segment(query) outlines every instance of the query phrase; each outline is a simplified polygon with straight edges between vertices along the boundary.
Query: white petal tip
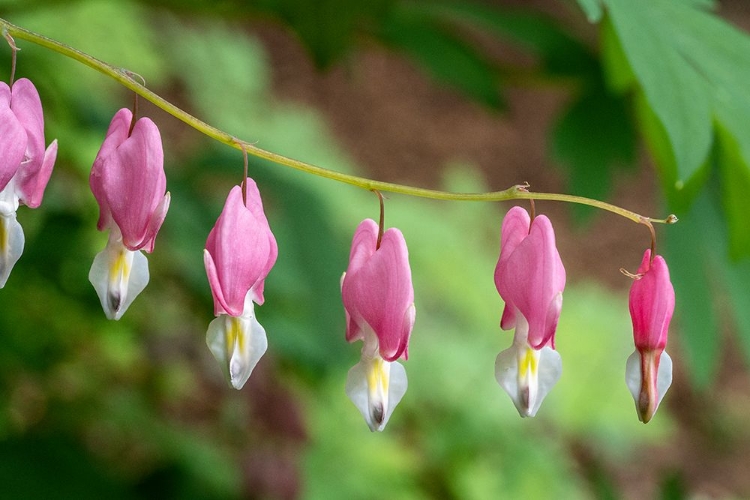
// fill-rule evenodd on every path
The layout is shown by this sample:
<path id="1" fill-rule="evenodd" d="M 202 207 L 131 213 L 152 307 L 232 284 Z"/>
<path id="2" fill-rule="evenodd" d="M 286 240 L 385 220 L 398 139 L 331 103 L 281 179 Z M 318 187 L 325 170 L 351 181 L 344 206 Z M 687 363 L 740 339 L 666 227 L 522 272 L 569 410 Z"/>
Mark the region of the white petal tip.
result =
<path id="1" fill-rule="evenodd" d="M 638 417 L 641 422 L 648 423 L 655 414 L 672 381 L 672 360 L 665 350 L 659 354 L 653 351 L 641 353 L 637 350 L 628 357 L 626 364 L 626 384 L 634 400 Z"/>
<path id="2" fill-rule="evenodd" d="M 561 357 L 557 351 L 549 347 L 545 347 L 540 350 L 535 350 L 526 345 L 514 344 L 509 348 L 503 351 L 497 356 L 495 366 L 495 374 L 497 382 L 509 396 L 521 417 L 535 417 L 543 401 L 560 378 L 562 371 Z"/>
<path id="3" fill-rule="evenodd" d="M 230 387 L 239 390 L 243 388 L 259 361 L 267 349 L 267 343 L 266 332 L 254 316 L 252 302 L 248 310 L 247 303 L 243 316 L 235 317 L 223 314 L 212 321 L 209 326 L 206 340 L 208 346 L 215 358 L 220 364 Z"/>
<path id="4" fill-rule="evenodd" d="M 96 255 L 89 273 L 89 280 L 95 289 L 106 317 L 112 320 L 118 320 L 122 317 L 136 297 L 144 290 L 149 281 L 148 260 L 140 251 L 131 251 L 124 247 L 121 242 L 110 239 L 104 249 Z"/>
<path id="5" fill-rule="evenodd" d="M 365 357 L 350 370 L 347 377 L 346 394 L 359 410 L 368 426 L 372 432 L 383 432 L 394 410 L 405 394 L 408 384 L 405 368 L 399 362 L 388 362 L 378 358 Z"/>

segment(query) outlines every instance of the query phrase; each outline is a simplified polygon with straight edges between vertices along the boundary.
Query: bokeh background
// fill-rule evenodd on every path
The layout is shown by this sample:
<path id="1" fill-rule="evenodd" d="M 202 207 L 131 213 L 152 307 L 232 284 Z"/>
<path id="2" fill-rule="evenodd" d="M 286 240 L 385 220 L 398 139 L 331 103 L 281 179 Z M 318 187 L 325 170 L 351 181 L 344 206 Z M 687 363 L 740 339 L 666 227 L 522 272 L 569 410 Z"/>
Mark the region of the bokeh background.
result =
<path id="1" fill-rule="evenodd" d="M 688 28 L 665 30 L 667 42 L 623 23 L 623 3 L 611 0 L 600 23 L 590 23 L 578 3 L 561 1 L 411 2 L 404 1 L 208 0 L 0 0 L 0 17 L 141 75 L 152 90 L 209 123 L 269 150 L 336 170 L 388 181 L 458 191 L 498 190 L 527 181 L 536 190 L 596 196 L 649 216 L 679 215 L 679 225 L 657 228 L 659 251 L 666 253 L 677 291 L 677 314 L 667 348 L 675 363 L 675 381 L 652 423 L 640 424 L 624 380 L 624 362 L 633 349 L 624 268 L 635 271 L 650 241 L 647 229 L 612 214 L 551 202 L 537 202 L 537 210 L 551 217 L 569 278 L 557 340 L 565 373 L 534 419 L 522 419 L 493 378 L 495 356 L 511 343 L 512 334 L 498 329 L 502 303 L 492 283 L 502 216 L 512 204 L 437 202 L 390 194 L 386 202 L 386 225 L 401 228 L 409 245 L 418 313 L 406 364 L 410 387 L 383 434 L 372 434 L 344 393 L 346 371 L 358 361 L 360 346 L 346 344 L 339 286 L 354 229 L 362 219 L 379 215 L 374 194 L 250 158 L 250 175 L 257 181 L 280 249 L 278 262 L 266 281 L 266 302 L 256 313 L 268 332 L 269 348 L 243 391 L 229 389 L 205 344 L 205 331 L 214 314 L 201 251 L 230 188 L 242 180 L 242 154 L 207 138 L 141 99 L 138 108 L 162 129 L 172 206 L 149 259 L 151 282 L 120 321 L 106 321 L 87 275 L 94 255 L 105 246 L 106 235 L 96 232 L 98 208 L 88 188 L 88 173 L 115 110 L 132 105 L 133 94 L 93 70 L 20 39 L 17 75 L 34 80 L 45 107 L 47 141 L 57 137 L 61 151 L 41 208 L 18 210 L 27 239 L 25 252 L 0 295 L 0 481 L 3 498 L 355 499 L 626 498 L 741 498 L 750 496 L 750 387 L 747 369 L 750 303 L 743 159 L 745 103 L 740 98 L 750 67 L 747 36 L 727 26 L 750 26 L 750 11 L 743 1 L 658 0 L 654 16 L 674 7 Z M 703 116 L 713 140 L 699 157 L 700 133 L 681 150 L 678 127 L 702 111 L 680 105 L 681 85 L 663 95 L 685 118 L 678 122 L 654 100 L 653 77 L 661 71 L 690 87 L 688 42 L 703 31 L 717 66 L 697 88 L 734 111 Z M 649 67 L 640 66 L 632 35 L 655 54 Z M 11 50 L 0 47 L 0 79 L 8 81 Z M 679 44 L 683 59 L 662 58 L 670 41 Z M 593 20 L 597 2 L 580 2 Z M 652 24 L 648 2 L 636 1 Z"/>

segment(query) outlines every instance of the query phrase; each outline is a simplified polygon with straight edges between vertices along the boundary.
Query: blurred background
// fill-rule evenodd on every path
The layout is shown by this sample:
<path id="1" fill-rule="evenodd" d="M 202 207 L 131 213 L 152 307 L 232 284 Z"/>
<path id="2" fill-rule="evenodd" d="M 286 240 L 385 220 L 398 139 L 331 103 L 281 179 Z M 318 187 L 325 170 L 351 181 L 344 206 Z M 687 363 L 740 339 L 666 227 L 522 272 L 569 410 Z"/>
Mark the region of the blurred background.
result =
<path id="1" fill-rule="evenodd" d="M 17 76 L 33 79 L 45 108 L 47 142 L 57 137 L 61 150 L 41 208 L 20 207 L 18 216 L 26 235 L 26 249 L 0 296 L 0 481 L 3 498 L 351 499 L 630 498 L 741 498 L 750 496 L 750 388 L 747 369 L 750 347 L 750 241 L 748 148 L 750 43 L 741 29 L 750 25 L 750 10 L 744 1 L 669 0 L 596 3 L 555 0 L 521 1 L 169 0 L 0 0 L 0 17 L 144 76 L 149 88 L 209 123 L 262 148 L 329 168 L 382 180 L 456 191 L 489 191 L 529 181 L 533 190 L 594 196 L 655 218 L 677 213 L 680 224 L 657 228 L 659 252 L 666 255 L 678 295 L 668 348 L 675 365 L 675 380 L 652 423 L 640 424 L 624 380 L 625 359 L 634 350 L 626 295 L 631 282 L 618 269 L 636 270 L 650 239 L 647 229 L 612 214 L 547 201 L 535 206 L 552 219 L 569 280 L 556 341 L 565 373 L 534 419 L 522 419 L 494 379 L 494 358 L 511 343 L 512 333 L 498 329 L 502 305 L 493 283 L 502 217 L 512 204 L 438 202 L 393 195 L 386 200 L 386 226 L 401 228 L 409 245 L 418 313 L 407 363 L 409 390 L 382 434 L 372 434 L 344 392 L 347 370 L 359 360 L 360 344 L 346 344 L 339 286 L 353 231 L 364 217 L 378 218 L 378 198 L 364 191 L 250 158 L 250 174 L 257 182 L 280 250 L 278 262 L 266 281 L 266 303 L 255 311 L 268 333 L 269 349 L 242 391 L 229 389 L 204 341 L 213 310 L 201 252 L 230 188 L 241 181 L 243 155 L 203 136 L 142 99 L 139 106 L 162 130 L 172 205 L 149 260 L 152 281 L 119 322 L 106 320 L 87 276 L 94 255 L 105 246 L 106 235 L 96 231 L 98 208 L 88 186 L 88 173 L 114 112 L 132 105 L 132 93 L 89 68 L 20 39 Z M 11 50 L 0 46 L 0 80 L 8 82 Z"/>

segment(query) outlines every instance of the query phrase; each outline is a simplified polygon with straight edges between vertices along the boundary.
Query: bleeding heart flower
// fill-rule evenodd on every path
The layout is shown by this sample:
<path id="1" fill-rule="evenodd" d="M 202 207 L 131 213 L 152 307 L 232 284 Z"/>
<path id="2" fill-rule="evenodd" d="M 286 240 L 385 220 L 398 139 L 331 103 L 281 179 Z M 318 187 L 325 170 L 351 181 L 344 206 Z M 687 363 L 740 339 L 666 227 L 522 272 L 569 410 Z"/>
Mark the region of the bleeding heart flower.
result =
<path id="1" fill-rule="evenodd" d="M 505 330 L 516 328 L 512 346 L 499 354 L 496 360 L 495 371 L 497 381 L 510 396 L 522 417 L 534 416 L 547 394 L 559 379 L 562 370 L 561 359 L 555 348 L 554 337 L 562 305 L 562 295 L 566 278 L 565 271 L 555 244 L 554 230 L 548 218 L 542 215 L 538 216 L 532 221 L 528 213 L 522 207 L 513 207 L 504 218 L 501 233 L 501 251 L 494 277 L 497 289 L 505 303 L 500 327 Z"/>
<path id="2" fill-rule="evenodd" d="M 109 229 L 110 233 L 106 248 L 96 256 L 88 277 L 96 290 L 106 316 L 110 319 L 120 319 L 134 299 L 147 285 L 149 278 L 147 259 L 140 251 L 153 252 L 156 236 L 166 216 L 170 201 L 170 195 L 166 190 L 166 178 L 163 165 L 163 154 L 161 138 L 157 127 L 149 118 L 142 118 L 133 123 L 133 113 L 127 109 L 121 109 L 115 114 L 93 165 L 90 176 L 90 186 L 100 208 L 100 215 L 97 227 L 101 231 Z"/>
<path id="3" fill-rule="evenodd" d="M 34 209 L 41 204 L 44 192 L 52 171 L 57 153 L 57 140 L 53 141 L 45 151 L 44 122 L 41 101 L 38 92 L 30 80 L 21 78 L 14 83 L 12 89 L 5 82 L 0 82 L 0 289 L 4 286 L 13 267 L 22 254 L 24 246 L 24 233 L 16 218 L 16 212 L 20 203 Z"/>
<path id="4" fill-rule="evenodd" d="M 357 228 L 353 240 L 348 268 L 342 277 L 341 286 L 347 324 L 346 339 L 352 342 L 360 339 L 364 341 L 360 362 L 349 371 L 346 388 L 346 393 L 360 411 L 372 431 L 383 431 L 395 407 L 402 398 L 407 388 L 407 380 L 404 367 L 395 360 L 408 357 L 408 344 L 415 319 L 414 295 L 406 243 L 402 234 L 398 229 L 392 228 L 384 232 L 378 247 L 379 227 L 373 220 L 366 219 Z"/>
<path id="5" fill-rule="evenodd" d="M 669 325 L 675 308 L 675 296 L 666 261 L 658 254 L 651 261 L 651 249 L 646 249 L 636 278 L 631 287 L 629 299 L 629 304 L 636 350 L 628 359 L 626 365 L 626 383 L 634 399 L 639 418 L 644 423 L 650 422 L 672 381 L 672 361 L 665 350 Z"/>
<path id="6" fill-rule="evenodd" d="M 257 320 L 254 313 L 254 304 L 263 305 L 264 280 L 275 263 L 278 252 L 276 241 L 267 221 L 258 189 L 253 179 L 246 179 L 246 199 L 243 203 L 241 186 L 235 186 L 230 192 L 220 216 L 208 237 L 204 253 L 204 262 L 214 301 L 214 312 L 217 317 L 209 326 L 207 334 L 207 343 L 214 356 L 221 365 L 228 381 L 233 388 L 241 389 L 267 348 L 266 332 Z"/>

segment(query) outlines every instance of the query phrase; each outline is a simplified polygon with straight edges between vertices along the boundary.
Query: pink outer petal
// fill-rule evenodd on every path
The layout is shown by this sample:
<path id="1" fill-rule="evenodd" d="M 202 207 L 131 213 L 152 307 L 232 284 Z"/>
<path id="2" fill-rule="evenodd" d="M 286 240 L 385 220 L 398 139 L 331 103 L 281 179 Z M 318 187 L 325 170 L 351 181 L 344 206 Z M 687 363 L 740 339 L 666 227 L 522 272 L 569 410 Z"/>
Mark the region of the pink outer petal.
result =
<path id="1" fill-rule="evenodd" d="M 246 178 L 245 182 L 246 190 L 246 208 L 253 214 L 256 219 L 264 228 L 269 238 L 270 251 L 268 257 L 265 268 L 267 274 L 276 262 L 278 255 L 278 249 L 276 240 L 272 233 L 264 211 L 263 205 L 257 185 L 254 180 L 250 178 Z M 261 306 L 264 302 L 264 279 L 259 279 L 252 288 L 253 300 Z"/>
<path id="2" fill-rule="evenodd" d="M 28 159 L 28 168 L 30 172 L 36 173 L 41 167 L 44 155 L 44 122 L 41 101 L 36 88 L 30 80 L 23 78 L 16 81 L 13 85 L 11 93 L 11 109 L 28 134 L 28 142 L 26 148 L 26 155 Z"/>
<path id="3" fill-rule="evenodd" d="M 103 160 L 101 177 L 105 198 L 113 219 L 122 233 L 124 244 L 131 252 L 146 247 L 153 247 L 154 234 L 149 234 L 149 229 L 153 229 L 156 224 L 152 224 L 152 218 L 164 199 L 166 188 L 166 178 L 163 166 L 163 153 L 160 134 L 155 124 L 149 118 L 141 118 L 136 123 L 130 136 L 108 157 Z"/>
<path id="4" fill-rule="evenodd" d="M 675 303 L 675 296 L 673 287 L 670 280 L 668 267 L 664 259 L 658 254 L 650 264 L 650 249 L 646 249 L 638 273 L 643 275 L 640 279 L 634 281 L 630 291 L 629 302 L 630 312 L 633 326 L 635 345 L 641 351 L 655 350 L 661 351 L 666 347 L 669 324 L 674 311 Z"/>
<path id="5" fill-rule="evenodd" d="M 276 261 L 277 245 L 264 214 L 260 211 L 260 219 L 243 204 L 241 188 L 237 185 L 230 191 L 222 212 L 207 239 L 205 259 L 207 272 L 214 299 L 215 314 L 227 313 L 233 316 L 240 316 L 243 311 L 246 297 L 251 288 L 255 294 L 260 290 L 262 295 L 251 297 L 260 305 L 263 301 L 262 291 L 263 287 L 262 283 Z"/>
<path id="6" fill-rule="evenodd" d="M 376 249 L 378 230 L 378 226 L 372 219 L 364 219 L 357 228 L 354 235 L 350 252 L 350 258 L 348 267 L 341 284 L 342 292 L 342 299 L 344 296 L 344 283 L 347 279 L 347 277 L 356 274 L 374 253 Z M 350 311 L 347 307 L 347 299 L 343 298 L 347 321 L 346 339 L 349 343 L 359 339 L 364 339 L 364 334 L 357 320 L 357 314 Z"/>
<path id="7" fill-rule="evenodd" d="M 550 341 L 555 333 L 561 305 L 561 294 L 564 288 L 566 278 L 564 268 L 555 244 L 554 231 L 548 218 L 542 215 L 534 218 L 529 235 L 518 245 L 505 263 L 498 280 L 498 289 L 504 300 L 513 304 L 529 323 L 528 343 L 537 350 Z"/>
<path id="8" fill-rule="evenodd" d="M 25 155 L 26 159 L 21 164 L 16 175 L 16 188 L 18 196 L 21 202 L 32 208 L 38 207 L 41 203 L 44 191 L 51 174 L 57 156 L 57 144 L 55 140 L 45 151 L 44 124 L 43 111 L 39 95 L 33 84 L 27 79 L 20 79 L 13 84 L 11 103 L 11 108 L 26 131 L 28 136 Z"/>
<path id="9" fill-rule="evenodd" d="M 350 266 L 344 278 L 342 289 L 343 302 L 353 321 L 366 323 L 378 337 L 380 354 L 386 361 L 393 361 L 405 354 L 414 320 L 414 313 L 410 310 L 414 302 L 413 288 L 406 244 L 402 232 L 393 228 L 386 231 L 383 235 L 380 248 L 373 252 L 376 243 L 372 239 L 374 222 L 364 221 L 356 232 L 351 255 Z M 377 226 L 375 226 L 375 238 L 377 238 Z M 372 246 L 366 247 L 367 242 Z"/>
<path id="10" fill-rule="evenodd" d="M 149 253 L 153 252 L 156 236 L 166 217 L 167 212 L 170 205 L 171 197 L 168 191 L 164 196 L 159 204 L 154 211 L 150 220 L 148 228 L 143 243 L 143 250 Z"/>
<path id="11" fill-rule="evenodd" d="M 117 148 L 128 138 L 129 129 L 132 118 L 132 114 L 129 109 L 123 108 L 116 113 L 111 122 L 102 145 L 93 164 L 89 180 L 91 189 L 100 207 L 100 216 L 96 227 L 101 231 L 105 229 L 111 220 L 111 215 L 105 192 L 103 181 L 103 171 L 105 167 L 105 162 L 112 157 Z"/>
<path id="12" fill-rule="evenodd" d="M 30 208 L 36 208 L 40 206 L 42 202 L 45 189 L 50 178 L 57 155 L 58 145 L 57 140 L 53 140 L 45 152 L 40 170 L 34 175 L 24 175 L 23 170 L 19 170 L 19 174 L 22 174 L 18 181 L 18 188 L 20 201 Z"/>
<path id="13" fill-rule="evenodd" d="M 207 276 L 214 300 L 215 317 L 221 314 L 229 314 L 225 308 L 226 300 L 223 295 L 223 293 L 219 279 L 217 269 L 212 257 L 208 249 L 204 249 L 204 263 L 206 270 Z"/>
<path id="14" fill-rule="evenodd" d="M 9 87 L 4 83 L 0 81 L 0 191 L 6 187 L 8 183 L 16 173 L 20 165 L 24 158 L 26 147 L 28 141 L 27 134 L 22 124 L 10 108 L 11 94 Z"/>
<path id="15" fill-rule="evenodd" d="M 494 276 L 496 287 L 500 293 L 500 285 L 501 277 L 507 264 L 509 257 L 522 241 L 528 236 L 531 222 L 530 217 L 527 211 L 521 207 L 515 206 L 509 210 L 503 220 L 501 231 L 501 250 Z M 506 304 L 503 311 L 501 322 L 501 329 L 508 330 L 514 328 L 516 324 L 515 312 L 515 308 L 506 297 L 502 297 Z"/>

